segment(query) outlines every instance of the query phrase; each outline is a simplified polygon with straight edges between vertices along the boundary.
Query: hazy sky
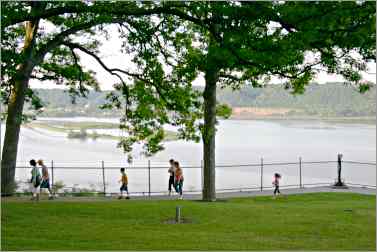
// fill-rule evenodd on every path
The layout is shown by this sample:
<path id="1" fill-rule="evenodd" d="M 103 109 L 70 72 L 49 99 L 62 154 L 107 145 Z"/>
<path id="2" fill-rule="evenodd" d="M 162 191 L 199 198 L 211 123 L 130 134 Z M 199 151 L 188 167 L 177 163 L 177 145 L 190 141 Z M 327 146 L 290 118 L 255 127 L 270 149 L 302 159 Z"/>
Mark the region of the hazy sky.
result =
<path id="1" fill-rule="evenodd" d="M 117 30 L 111 26 L 110 31 L 111 36 L 109 41 L 103 41 L 103 44 L 100 49 L 100 55 L 103 62 L 110 68 L 114 67 L 126 70 L 137 70 L 131 61 L 131 58 L 125 54 L 120 52 L 121 44 L 121 39 L 119 39 Z M 93 58 L 77 50 L 75 50 L 77 54 L 79 54 L 81 58 L 82 66 L 87 69 L 93 70 L 97 73 L 96 77 L 100 84 L 101 90 L 110 90 L 115 83 L 119 82 L 118 78 L 105 71 Z M 345 80 L 342 77 L 337 75 L 329 75 L 324 72 L 318 74 L 316 79 L 314 81 L 319 83 L 334 82 L 341 82 Z M 363 79 L 376 83 L 376 64 L 371 62 L 368 66 L 368 73 L 363 73 Z M 35 80 L 31 80 L 31 87 L 36 88 L 62 88 L 62 86 L 58 86 L 51 82 L 42 82 Z M 200 85 L 204 86 L 204 78 L 201 76 L 194 81 L 193 85 Z M 277 79 L 272 79 L 271 83 L 276 83 L 280 81 Z"/>

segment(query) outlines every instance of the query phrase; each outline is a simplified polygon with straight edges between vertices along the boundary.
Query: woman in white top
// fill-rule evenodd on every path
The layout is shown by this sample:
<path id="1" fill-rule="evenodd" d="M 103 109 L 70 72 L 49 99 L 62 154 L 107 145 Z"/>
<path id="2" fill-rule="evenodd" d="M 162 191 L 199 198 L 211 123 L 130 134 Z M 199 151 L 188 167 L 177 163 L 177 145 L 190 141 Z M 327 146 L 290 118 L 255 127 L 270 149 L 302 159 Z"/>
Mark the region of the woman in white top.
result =
<path id="1" fill-rule="evenodd" d="M 41 175 L 37 166 L 36 166 L 37 164 L 35 160 L 33 159 L 29 162 L 32 167 L 31 173 L 32 177 L 31 176 L 32 193 L 33 195 L 31 200 L 34 200 L 39 201 L 39 196 L 41 180 Z"/>

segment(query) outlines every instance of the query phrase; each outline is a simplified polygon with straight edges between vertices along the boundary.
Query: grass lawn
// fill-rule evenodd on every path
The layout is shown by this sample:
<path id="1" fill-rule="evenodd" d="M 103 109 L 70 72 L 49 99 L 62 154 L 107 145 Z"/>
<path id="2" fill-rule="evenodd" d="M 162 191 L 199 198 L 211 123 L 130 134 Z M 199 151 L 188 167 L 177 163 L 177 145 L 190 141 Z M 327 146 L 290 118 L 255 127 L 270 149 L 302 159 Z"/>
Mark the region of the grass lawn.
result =
<path id="1" fill-rule="evenodd" d="M 258 197 L 233 199 L 211 203 L 198 201 L 156 200 L 137 200 L 77 202 L 61 201 L 43 201 L 39 203 L 16 201 L 2 201 L 1 229 L 2 250 L 205 250 L 372 250 L 376 249 L 375 237 L 376 233 L 375 196 L 371 196 L 343 193 L 314 193 L 316 194 L 294 195 L 274 200 L 270 197 L 262 196 Z M 182 206 L 182 215 L 190 223 L 180 224 L 169 224 L 165 221 L 174 217 L 176 205 Z"/>

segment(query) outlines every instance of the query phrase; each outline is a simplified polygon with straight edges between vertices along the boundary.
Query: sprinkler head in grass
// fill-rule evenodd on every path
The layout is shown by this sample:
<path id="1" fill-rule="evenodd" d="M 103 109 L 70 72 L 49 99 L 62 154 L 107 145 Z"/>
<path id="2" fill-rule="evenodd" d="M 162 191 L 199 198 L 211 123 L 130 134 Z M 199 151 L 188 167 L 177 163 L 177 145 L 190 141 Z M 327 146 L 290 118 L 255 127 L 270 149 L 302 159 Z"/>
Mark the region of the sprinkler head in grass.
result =
<path id="1" fill-rule="evenodd" d="M 176 214 L 175 219 L 176 223 L 181 223 L 181 206 L 176 206 Z"/>

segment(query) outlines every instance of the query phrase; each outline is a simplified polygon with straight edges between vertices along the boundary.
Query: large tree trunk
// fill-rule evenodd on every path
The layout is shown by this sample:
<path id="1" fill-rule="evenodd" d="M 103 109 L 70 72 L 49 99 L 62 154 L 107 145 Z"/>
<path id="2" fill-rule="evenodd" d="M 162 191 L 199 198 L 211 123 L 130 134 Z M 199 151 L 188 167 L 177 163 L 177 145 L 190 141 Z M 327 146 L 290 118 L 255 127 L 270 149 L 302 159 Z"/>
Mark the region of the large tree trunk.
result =
<path id="1" fill-rule="evenodd" d="M 207 70 L 205 74 L 205 89 L 203 94 L 204 100 L 204 126 L 202 134 L 203 141 L 204 169 L 204 175 L 203 198 L 204 201 L 216 201 L 216 190 L 215 177 L 216 179 L 215 170 L 216 166 L 215 153 L 215 140 L 216 130 L 215 126 L 216 122 L 216 85 L 218 78 L 218 71 L 214 69 L 210 70 Z"/>
<path id="2" fill-rule="evenodd" d="M 14 81 L 14 88 L 11 93 L 10 99 L 8 104 L 8 108 L 6 124 L 6 129 L 3 148 L 1 164 L 2 171 L 1 182 L 1 187 L 2 195 L 12 195 L 14 186 L 15 171 L 17 156 L 17 152 L 20 129 L 20 127 L 22 120 L 22 113 L 24 104 L 25 94 L 28 84 L 29 78 L 20 78 Z"/>
<path id="3" fill-rule="evenodd" d="M 8 107 L 6 123 L 6 128 L 2 154 L 1 167 L 1 194 L 5 196 L 13 194 L 13 191 L 15 183 L 15 174 L 20 127 L 22 122 L 22 117 L 26 91 L 28 88 L 29 79 L 35 65 L 35 56 L 33 52 L 34 48 L 36 35 L 38 30 L 39 20 L 35 21 L 30 21 L 25 23 L 25 40 L 22 52 L 24 60 L 17 68 L 17 72 L 14 77 L 10 81 L 10 85 L 14 88 L 12 88 L 8 103 Z M 32 2 L 31 5 L 36 8 L 43 7 L 45 3 Z"/>

